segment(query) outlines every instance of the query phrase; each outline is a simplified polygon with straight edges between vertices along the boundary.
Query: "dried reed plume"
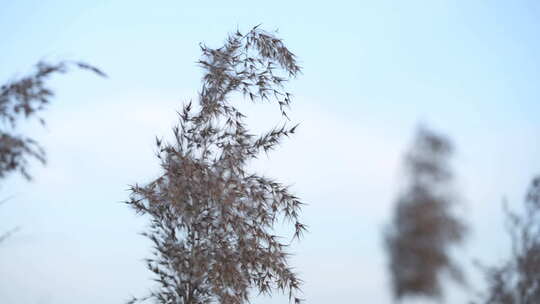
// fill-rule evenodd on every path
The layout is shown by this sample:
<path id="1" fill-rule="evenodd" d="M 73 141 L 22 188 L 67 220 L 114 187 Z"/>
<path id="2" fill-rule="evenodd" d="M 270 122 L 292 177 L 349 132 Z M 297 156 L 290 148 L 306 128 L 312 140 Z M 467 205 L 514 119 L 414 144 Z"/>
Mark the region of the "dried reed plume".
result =
<path id="1" fill-rule="evenodd" d="M 179 113 L 179 124 L 173 128 L 174 139 L 171 144 L 157 140 L 158 154 L 163 174 L 145 186 L 132 186 L 130 199 L 127 203 L 139 213 L 151 218 L 150 229 L 144 234 L 154 243 L 154 256 L 147 260 L 148 268 L 155 274 L 159 287 L 144 298 L 133 298 L 130 303 L 152 299 L 157 303 L 193 304 L 212 303 L 232 304 L 249 302 L 250 290 L 270 295 L 275 289 L 289 293 L 289 299 L 299 302 L 298 293 L 301 281 L 288 263 L 287 243 L 273 233 L 274 224 L 281 219 L 290 220 L 294 227 L 294 237 L 299 238 L 306 227 L 298 219 L 302 202 L 283 185 L 274 180 L 248 171 L 247 162 L 262 153 L 271 150 L 285 137 L 293 133 L 296 127 L 278 127 L 260 136 L 250 133 L 243 121 L 245 116 L 227 100 L 235 93 L 241 93 L 250 100 L 277 101 L 283 116 L 292 96 L 283 89 L 283 83 L 300 72 L 294 56 L 279 38 L 256 27 L 246 34 L 236 33 L 229 36 L 223 47 L 215 49 L 202 45 L 202 59 L 198 62 L 204 71 L 198 109 L 194 110 L 189 102 Z"/>

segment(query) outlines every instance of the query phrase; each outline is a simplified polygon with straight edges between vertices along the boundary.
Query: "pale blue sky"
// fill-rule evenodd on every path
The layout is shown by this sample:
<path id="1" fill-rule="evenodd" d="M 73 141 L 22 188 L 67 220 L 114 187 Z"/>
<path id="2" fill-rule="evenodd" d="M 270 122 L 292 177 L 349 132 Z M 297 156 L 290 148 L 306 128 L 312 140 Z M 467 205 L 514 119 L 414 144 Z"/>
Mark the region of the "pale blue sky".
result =
<path id="1" fill-rule="evenodd" d="M 153 284 L 141 260 L 150 254 L 147 241 L 139 235 L 146 223 L 120 202 L 127 198 L 127 184 L 149 180 L 159 172 L 153 149 L 154 136 L 167 134 L 183 101 L 196 97 L 201 73 L 195 63 L 199 56 L 199 41 L 218 47 L 230 31 L 247 29 L 262 22 L 264 29 L 276 29 L 301 62 L 303 74 L 288 86 L 295 96 L 291 111 L 293 121 L 302 123 L 296 135 L 268 158 L 254 164 L 257 169 L 293 185 L 294 191 L 308 203 L 303 215 L 311 230 L 297 247 L 293 262 L 305 281 L 305 298 L 311 303 L 391 303 L 381 232 L 388 219 L 400 184 L 400 163 L 417 126 L 422 123 L 450 136 L 458 149 L 453 163 L 464 205 L 460 210 L 472 224 L 472 236 L 459 253 L 475 284 L 481 288 L 470 260 L 474 257 L 490 262 L 505 257 L 507 240 L 502 227 L 500 204 L 504 196 L 513 204 L 520 203 L 531 176 L 540 173 L 540 85 L 540 3 L 533 1 L 206 1 L 196 5 L 194 1 L 3 1 L 0 10 L 0 83 L 27 72 L 37 60 L 81 59 L 101 67 L 110 77 L 105 80 L 80 71 L 53 79 L 57 97 L 44 115 L 49 124 L 45 130 L 32 125 L 25 130 L 36 136 L 48 149 L 49 166 L 31 168 L 36 181 L 29 183 L 14 175 L 2 183 L 1 197 L 14 197 L 0 208 L 0 230 L 19 225 L 21 230 L 0 246 L 0 295 L 2 303 L 42 304 L 93 303 L 121 303 L 132 295 L 144 295 Z M 273 107 L 244 105 L 257 131 L 278 123 L 278 112 Z M 463 302 L 473 294 L 449 288 L 449 303 Z M 283 297 L 253 300 L 265 304 L 286 302 Z"/>

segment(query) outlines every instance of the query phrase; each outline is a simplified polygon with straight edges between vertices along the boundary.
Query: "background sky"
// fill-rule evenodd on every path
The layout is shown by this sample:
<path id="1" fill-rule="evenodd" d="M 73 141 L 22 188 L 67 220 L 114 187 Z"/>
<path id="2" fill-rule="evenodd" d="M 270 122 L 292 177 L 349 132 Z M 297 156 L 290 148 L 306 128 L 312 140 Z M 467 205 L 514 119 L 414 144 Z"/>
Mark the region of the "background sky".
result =
<path id="1" fill-rule="evenodd" d="M 289 89 L 295 96 L 290 112 L 293 122 L 301 122 L 297 135 L 252 167 L 286 183 L 307 203 L 302 216 L 311 231 L 294 248 L 293 262 L 304 281 L 304 297 L 312 304 L 341 303 L 392 303 L 386 260 L 381 235 L 403 182 L 401 163 L 419 124 L 450 136 L 456 148 L 453 166 L 463 204 L 458 211 L 470 223 L 471 233 L 466 244 L 456 251 L 473 287 L 464 291 L 450 284 L 447 289 L 448 303 L 463 303 L 482 289 L 480 277 L 472 262 L 475 258 L 492 264 L 508 256 L 508 244 L 500 205 L 505 197 L 511 206 L 520 206 L 530 179 L 540 172 L 540 85 L 540 2 L 534 1 L 197 1 L 2 1 L 0 8 L 0 83 L 27 74 L 38 60 L 81 59 L 102 68 L 110 77 L 106 80 L 78 70 L 55 78 L 51 83 L 58 95 L 43 116 L 48 120 L 45 130 L 31 123 L 23 130 L 37 139 L 48 149 L 48 166 L 32 166 L 33 183 L 14 175 L 1 182 L 0 196 L 12 198 L 0 207 L 0 231 L 19 226 L 21 230 L 0 245 L 0 297 L 2 303 L 40 304 L 97 303 L 122 303 L 131 296 L 144 296 L 153 284 L 142 260 L 150 255 L 149 242 L 139 235 L 147 223 L 122 203 L 128 197 L 128 184 L 148 182 L 160 172 L 154 153 L 154 137 L 167 135 L 183 102 L 196 98 L 202 72 L 197 66 L 200 41 L 217 48 L 228 34 L 238 28 L 244 32 L 260 22 L 266 30 L 279 30 L 278 34 L 298 57 L 304 73 L 290 83 Z M 276 107 L 242 104 L 255 130 L 263 130 L 281 122 Z M 286 303 L 285 297 L 255 298 L 253 303 Z"/>

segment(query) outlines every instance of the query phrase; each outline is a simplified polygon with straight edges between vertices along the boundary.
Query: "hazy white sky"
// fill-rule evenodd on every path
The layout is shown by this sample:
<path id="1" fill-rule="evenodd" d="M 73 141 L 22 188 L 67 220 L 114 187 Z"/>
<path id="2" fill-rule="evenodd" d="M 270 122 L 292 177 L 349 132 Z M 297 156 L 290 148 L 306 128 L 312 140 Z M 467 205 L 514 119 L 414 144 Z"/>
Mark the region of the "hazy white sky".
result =
<path id="1" fill-rule="evenodd" d="M 457 149 L 454 166 L 463 203 L 461 211 L 471 224 L 472 233 L 466 245 L 458 251 L 475 287 L 482 288 L 471 261 L 474 257 L 491 263 L 507 255 L 500 205 L 504 196 L 515 206 L 520 203 L 530 178 L 540 173 L 540 85 L 540 5 L 535 1 L 238 1 L 234 2 L 132 1 L 19 1 L 3 2 L 0 11 L 0 83 L 25 73 L 39 60 L 81 59 L 101 67 L 110 77 L 105 80 L 80 71 L 53 79 L 57 97 L 44 115 L 49 125 L 44 130 L 32 125 L 26 129 L 47 148 L 49 164 L 31 168 L 36 181 L 29 183 L 14 175 L 1 183 L 0 196 L 13 198 L 0 207 L 0 230 L 20 225 L 21 230 L 0 246 L 0 302 L 11 304 L 121 303 L 132 295 L 144 295 L 153 284 L 142 260 L 150 254 L 148 242 L 139 234 L 147 223 L 120 202 L 127 199 L 129 184 L 151 180 L 160 170 L 154 155 L 154 136 L 167 135 L 183 102 L 196 97 L 201 74 L 195 63 L 199 56 L 199 41 L 218 47 L 229 33 L 239 28 L 244 31 L 260 23 L 268 30 L 276 29 L 303 65 L 303 74 L 288 86 L 295 96 L 291 111 L 292 121 L 301 123 L 297 135 L 282 145 L 280 149 L 253 165 L 256 169 L 287 182 L 307 204 L 303 215 L 311 231 L 295 249 L 293 262 L 305 281 L 304 290 L 308 303 L 392 303 L 381 233 L 401 184 L 400 163 L 419 123 L 450 136 Z M 244 104 L 256 131 L 279 124 L 279 112 L 273 106 Z M 473 295 L 450 287 L 448 303 L 462 302 Z M 252 301 L 265 304 L 286 302 L 284 296 Z"/>

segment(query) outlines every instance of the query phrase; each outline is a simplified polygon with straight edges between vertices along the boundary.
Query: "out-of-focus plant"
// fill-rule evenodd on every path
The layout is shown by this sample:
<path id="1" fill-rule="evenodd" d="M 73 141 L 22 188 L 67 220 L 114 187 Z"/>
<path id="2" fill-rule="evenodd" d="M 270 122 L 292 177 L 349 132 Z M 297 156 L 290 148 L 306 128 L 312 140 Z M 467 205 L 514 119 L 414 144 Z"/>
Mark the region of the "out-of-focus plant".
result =
<path id="1" fill-rule="evenodd" d="M 507 208 L 504 209 L 506 213 L 508 221 L 508 231 L 510 235 L 512 247 L 510 258 L 501 265 L 493 267 L 483 267 L 488 284 L 488 291 L 483 302 L 487 304 L 527 304 L 540 303 L 540 176 L 533 179 L 525 199 L 524 208 L 524 212 L 521 214 L 511 211 Z"/>
<path id="2" fill-rule="evenodd" d="M 31 176 L 28 171 L 28 163 L 30 158 L 35 159 L 44 164 L 46 160 L 45 150 L 33 139 L 17 133 L 17 128 L 21 120 L 37 117 L 43 125 L 45 120 L 37 115 L 46 108 L 54 94 L 53 90 L 47 86 L 47 81 L 53 74 L 66 73 L 70 67 L 74 66 L 82 69 L 89 70 L 101 76 L 105 76 L 105 74 L 94 66 L 81 62 L 65 62 L 53 63 L 39 62 L 35 67 L 35 71 L 28 76 L 8 82 L 0 87 L 0 179 L 5 178 L 9 173 L 17 171 L 29 180 Z"/>
<path id="3" fill-rule="evenodd" d="M 6 178 L 10 173 L 18 172 L 26 179 L 31 179 L 28 169 L 30 159 L 34 159 L 45 165 L 46 157 L 44 148 L 35 140 L 21 134 L 18 130 L 19 123 L 24 120 L 37 118 L 41 124 L 45 123 L 44 119 L 38 115 L 50 102 L 55 93 L 47 84 L 48 79 L 55 74 L 62 74 L 68 72 L 69 68 L 74 67 L 90 71 L 104 77 L 106 76 L 100 69 L 83 62 L 72 62 L 65 61 L 56 63 L 39 62 L 35 67 L 35 71 L 27 76 L 10 81 L 0 86 L 0 180 Z M 1 242 L 17 229 L 14 229 L 0 235 Z"/>
<path id="4" fill-rule="evenodd" d="M 408 296 L 421 296 L 440 299 L 443 295 L 441 285 L 442 273 L 447 272 L 453 278 L 459 282 L 465 281 L 461 272 L 449 254 L 449 248 L 463 240 L 466 232 L 465 225 L 452 212 L 452 207 L 456 201 L 456 196 L 451 186 L 453 176 L 449 166 L 449 160 L 452 153 L 452 146 L 448 139 L 431 131 L 421 128 L 418 132 L 413 146 L 406 158 L 406 189 L 398 198 L 392 224 L 385 232 L 385 242 L 389 257 L 394 299 L 399 300 Z"/>

